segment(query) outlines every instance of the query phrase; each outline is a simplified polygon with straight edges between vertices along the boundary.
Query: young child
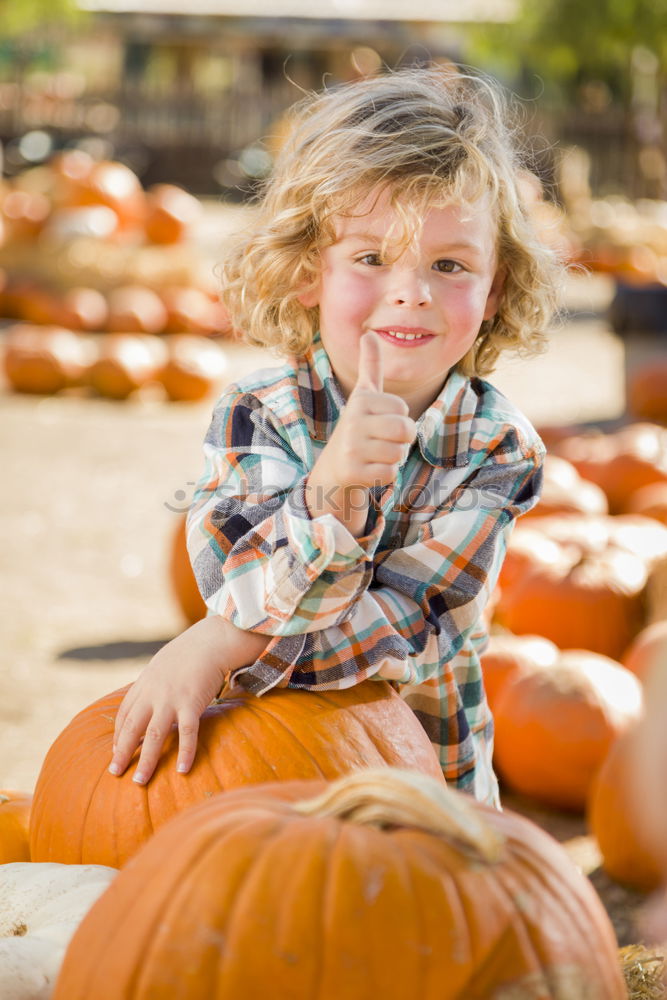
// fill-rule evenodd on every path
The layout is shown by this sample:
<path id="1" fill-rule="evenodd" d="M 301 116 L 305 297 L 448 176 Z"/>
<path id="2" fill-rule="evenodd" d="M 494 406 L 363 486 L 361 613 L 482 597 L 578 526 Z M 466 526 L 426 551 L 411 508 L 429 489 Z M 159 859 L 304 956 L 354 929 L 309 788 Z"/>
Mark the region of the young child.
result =
<path id="1" fill-rule="evenodd" d="M 210 615 L 160 650 L 128 693 L 118 714 L 112 773 L 121 773 L 144 737 L 134 781 L 148 781 L 171 726 L 179 727 L 179 771 L 187 772 L 195 756 L 199 716 L 225 682 L 260 695 L 274 687 L 345 688 L 371 678 L 388 678 L 414 710 L 437 750 L 446 780 L 489 803 L 499 802 L 492 766 L 492 720 L 486 703 L 479 660 L 486 638 L 484 610 L 498 575 L 514 519 L 537 503 L 544 447 L 527 419 L 480 375 L 488 373 L 503 348 L 539 348 L 553 308 L 559 265 L 537 239 L 520 200 L 521 169 L 502 97 L 491 83 L 476 75 L 421 69 L 397 71 L 334 89 L 303 101 L 252 222 L 225 266 L 225 300 L 248 342 L 275 347 L 288 357 L 283 367 L 263 370 L 229 387 L 216 406 L 204 446 L 206 465 L 187 521 L 190 558 Z"/>

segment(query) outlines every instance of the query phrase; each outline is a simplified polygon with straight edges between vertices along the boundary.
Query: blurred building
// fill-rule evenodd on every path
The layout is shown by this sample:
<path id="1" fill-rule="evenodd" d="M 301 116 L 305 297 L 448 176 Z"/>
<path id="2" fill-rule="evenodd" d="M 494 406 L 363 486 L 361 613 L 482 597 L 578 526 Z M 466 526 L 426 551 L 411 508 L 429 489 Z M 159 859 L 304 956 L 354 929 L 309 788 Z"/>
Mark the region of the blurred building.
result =
<path id="1" fill-rule="evenodd" d="M 122 158 L 137 170 L 145 184 L 161 181 L 179 182 L 197 193 L 243 197 L 270 165 L 272 145 L 279 137 L 281 115 L 306 90 L 319 89 L 323 83 L 349 80 L 386 66 L 459 59 L 465 30 L 471 22 L 512 20 L 517 0 L 420 0 L 317 0 L 187 0 L 78 0 L 87 15 L 78 29 L 52 29 L 0 45 L 0 137 L 5 147 L 5 171 L 10 173 L 40 159 L 46 150 L 76 144 L 87 145 L 100 155 Z"/>

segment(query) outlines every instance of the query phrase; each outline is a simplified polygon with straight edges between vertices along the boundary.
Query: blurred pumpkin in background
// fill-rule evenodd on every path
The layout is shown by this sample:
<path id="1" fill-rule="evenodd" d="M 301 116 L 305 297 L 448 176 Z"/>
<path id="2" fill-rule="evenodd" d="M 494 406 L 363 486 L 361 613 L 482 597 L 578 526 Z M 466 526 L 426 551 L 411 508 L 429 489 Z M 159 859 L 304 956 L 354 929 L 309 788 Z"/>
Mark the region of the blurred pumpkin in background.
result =
<path id="1" fill-rule="evenodd" d="M 66 320 L 65 325 L 74 330 L 89 331 L 102 331 L 107 327 L 109 309 L 106 298 L 103 293 L 94 288 L 74 286 L 63 292 L 62 301 L 63 315 Z"/>
<path id="2" fill-rule="evenodd" d="M 51 394 L 63 389 L 81 385 L 85 377 L 91 358 L 91 343 L 80 335 L 65 328 L 16 324 L 8 329 L 5 334 L 3 363 L 6 377 L 14 390 L 25 393 Z"/>
<path id="3" fill-rule="evenodd" d="M 658 482 L 667 482 L 667 429 L 651 423 L 631 423 L 612 433 L 592 432 L 567 437 L 553 445 L 553 452 L 568 460 L 575 466 L 582 477 L 595 483 L 603 489 L 608 499 L 611 514 L 625 513 L 628 509 L 629 498 L 638 488 Z"/>
<path id="4" fill-rule="evenodd" d="M 206 338 L 191 334 L 174 334 L 165 338 L 168 350 L 168 358 L 158 376 L 166 391 L 171 401 L 195 402 L 204 399 L 220 386 L 227 368 L 227 356 L 220 346 Z"/>
<path id="5" fill-rule="evenodd" d="M 167 319 L 164 332 L 171 333 L 194 333 L 202 335 L 206 335 L 218 332 L 217 327 L 219 319 L 219 312 L 208 294 L 201 289 L 194 286 L 170 286 L 160 291 L 161 297 L 167 311 Z"/>
<path id="6" fill-rule="evenodd" d="M 169 553 L 169 575 L 173 593 L 178 605 L 189 624 L 193 624 L 206 616 L 206 605 L 199 590 L 191 564 L 187 549 L 186 532 L 186 517 L 181 516 L 171 537 L 171 545 Z"/>
<path id="7" fill-rule="evenodd" d="M 642 688 L 637 678 L 619 663 L 605 656 L 581 649 L 561 651 L 556 663 L 513 676 L 502 688 L 496 701 L 494 761 L 501 779 L 511 789 L 550 806 L 580 811 L 585 808 L 593 779 L 615 739 L 640 717 L 642 706 Z"/>
<path id="8" fill-rule="evenodd" d="M 523 516 L 529 518 L 548 514 L 574 512 L 597 514 L 605 514 L 609 511 L 606 495 L 600 486 L 583 478 L 572 463 L 554 454 L 546 454 L 542 468 L 544 475 L 542 492 L 538 504 Z"/>
<path id="9" fill-rule="evenodd" d="M 630 413 L 639 420 L 652 421 L 662 424 L 667 424 L 667 361 L 655 358 L 650 362 L 639 366 L 629 371 L 627 377 L 627 407 Z"/>
<path id="10" fill-rule="evenodd" d="M 6 193 L 2 199 L 1 207 L 4 224 L 6 242 L 34 241 L 44 228 L 51 212 L 51 203 L 47 196 L 39 192 L 32 192 L 15 189 Z"/>
<path id="11" fill-rule="evenodd" d="M 634 762 L 636 733 L 634 725 L 619 736 L 611 746 L 591 785 L 587 807 L 588 827 L 595 837 L 603 859 L 602 867 L 614 880 L 644 892 L 652 891 L 662 883 L 662 870 L 660 861 L 656 856 L 642 829 L 641 818 L 641 804 L 635 799 Z"/>
<path id="12" fill-rule="evenodd" d="M 667 482 L 658 482 L 640 488 L 629 495 L 627 503 L 628 512 L 637 513 L 652 518 L 667 526 Z"/>
<path id="13" fill-rule="evenodd" d="M 71 199 L 73 204 L 84 205 L 104 205 L 113 210 L 118 217 L 120 229 L 125 231 L 142 230 L 146 214 L 145 193 L 137 175 L 125 163 L 103 160 L 96 163 L 73 184 Z"/>
<path id="14" fill-rule="evenodd" d="M 0 789 L 0 865 L 16 862 L 29 861 L 30 857 L 29 844 L 29 820 L 32 801 L 32 794 L 25 792 Z"/>
<path id="15" fill-rule="evenodd" d="M 167 321 L 167 310 L 157 292 L 146 286 L 133 284 L 119 286 L 111 290 L 108 295 L 108 315 L 107 324 L 110 332 L 136 332 L 156 334 L 164 332 Z"/>
<path id="16" fill-rule="evenodd" d="M 537 634 L 552 640 L 561 648 L 588 649 L 619 659 L 633 638 L 647 622 L 647 589 L 652 579 L 654 562 L 658 568 L 667 556 L 667 529 L 647 518 L 629 515 L 615 517 L 563 514 L 536 518 L 518 524 L 508 544 L 507 555 L 499 576 L 493 620 L 515 634 Z"/>
<path id="17" fill-rule="evenodd" d="M 495 706 L 502 690 L 507 682 L 518 676 L 538 668 L 546 668 L 556 663 L 560 655 L 557 645 L 542 636 L 532 635 L 517 635 L 507 632 L 491 632 L 488 645 L 481 657 L 481 662 L 484 686 L 490 710 L 495 716 Z"/>
<path id="18" fill-rule="evenodd" d="M 623 654 L 622 661 L 623 665 L 638 677 L 642 681 L 646 679 L 653 670 L 658 668 L 662 662 L 667 670 L 667 619 L 656 621 L 649 625 L 638 634 Z"/>
<path id="19" fill-rule="evenodd" d="M 88 373 L 88 382 L 96 392 L 105 397 L 116 399 L 123 399 L 152 380 L 156 380 L 166 358 L 167 353 L 163 340 L 147 334 L 108 334 L 99 340 L 97 359 L 91 364 Z"/>
<path id="20" fill-rule="evenodd" d="M 192 195 L 181 187 L 173 184 L 163 183 L 150 186 L 146 192 L 146 211 L 144 225 L 146 236 L 149 242 L 157 244 L 170 244 L 182 242 L 193 235 L 194 228 L 201 218 L 203 211 L 201 203 Z"/>

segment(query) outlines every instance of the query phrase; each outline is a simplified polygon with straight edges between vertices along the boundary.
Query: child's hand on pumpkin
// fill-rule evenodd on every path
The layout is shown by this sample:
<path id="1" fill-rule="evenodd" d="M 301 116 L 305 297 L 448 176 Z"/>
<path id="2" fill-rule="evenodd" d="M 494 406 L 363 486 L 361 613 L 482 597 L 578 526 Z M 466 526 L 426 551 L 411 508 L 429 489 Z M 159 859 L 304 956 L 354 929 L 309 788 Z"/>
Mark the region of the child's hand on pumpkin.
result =
<path id="1" fill-rule="evenodd" d="M 358 510 L 358 498 L 350 497 L 350 491 L 362 489 L 367 498 L 367 488 L 394 483 L 407 446 L 415 440 L 416 424 L 410 417 L 407 404 L 399 396 L 384 392 L 381 344 L 377 334 L 367 333 L 361 338 L 358 378 L 335 429 L 311 472 L 308 482 L 308 505 L 313 516 L 330 511 L 342 521 L 349 521 L 350 505 Z M 327 500 L 334 496 L 334 502 L 327 507 Z"/>
<path id="2" fill-rule="evenodd" d="M 141 750 L 133 781 L 144 785 L 152 776 L 159 760 L 165 740 L 173 729 L 178 729 L 178 746 L 177 770 L 183 774 L 189 771 L 195 758 L 200 716 L 222 688 L 226 675 L 232 670 L 252 662 L 259 657 L 270 637 L 243 631 L 217 615 L 199 621 L 159 650 L 127 693 L 120 707 L 116 718 L 113 755 L 110 767 L 110 773 L 120 775 L 125 771 L 137 747 L 141 744 Z"/>

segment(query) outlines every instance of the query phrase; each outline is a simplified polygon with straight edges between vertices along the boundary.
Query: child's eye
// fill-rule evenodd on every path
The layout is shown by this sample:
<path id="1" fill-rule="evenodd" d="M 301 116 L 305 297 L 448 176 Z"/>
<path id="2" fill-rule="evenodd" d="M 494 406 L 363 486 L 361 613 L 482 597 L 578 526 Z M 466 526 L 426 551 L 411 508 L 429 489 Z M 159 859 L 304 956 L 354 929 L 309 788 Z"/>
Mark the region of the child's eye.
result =
<path id="1" fill-rule="evenodd" d="M 436 261 L 433 265 L 434 269 L 442 273 L 452 274 L 457 273 L 463 270 L 462 266 L 455 261 L 450 259 L 441 259 Z"/>
<path id="2" fill-rule="evenodd" d="M 372 253 L 368 253 L 363 255 L 357 259 L 358 262 L 372 266 L 382 266 L 382 260 L 380 254 L 374 252 Z"/>

